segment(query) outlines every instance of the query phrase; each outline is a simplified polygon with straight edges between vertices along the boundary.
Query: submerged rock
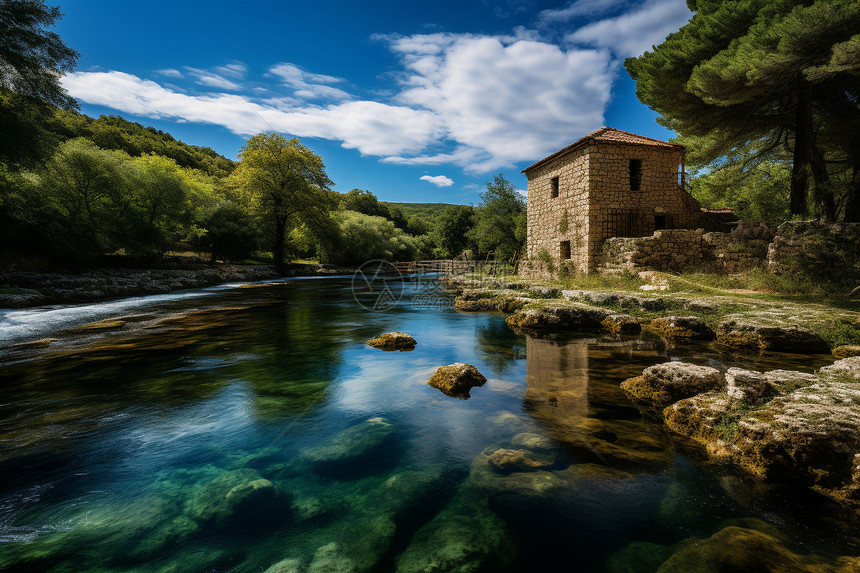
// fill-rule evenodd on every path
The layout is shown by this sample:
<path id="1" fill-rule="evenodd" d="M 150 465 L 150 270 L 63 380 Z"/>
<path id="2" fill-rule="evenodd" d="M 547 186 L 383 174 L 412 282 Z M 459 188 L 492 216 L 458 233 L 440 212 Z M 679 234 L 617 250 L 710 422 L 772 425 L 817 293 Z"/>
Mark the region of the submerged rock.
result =
<path id="1" fill-rule="evenodd" d="M 772 527 L 760 521 L 760 526 L 753 528 L 730 525 L 707 539 L 683 543 L 680 549 L 660 566 L 657 573 L 687 573 L 695 571 L 750 571 L 773 572 L 787 571 L 813 573 L 847 573 L 860 570 L 860 557 L 840 557 L 832 560 L 819 555 L 803 553 L 793 550 L 788 544 L 788 540 Z M 756 520 L 744 520 L 749 525 L 756 526 Z"/>
<path id="2" fill-rule="evenodd" d="M 395 436 L 395 428 L 387 419 L 380 417 L 374 417 L 332 436 L 325 444 L 304 451 L 301 455 L 301 459 L 314 465 L 317 470 L 328 471 L 350 470 L 354 469 L 358 470 L 369 469 L 361 465 L 368 458 L 383 452 L 392 442 Z"/>
<path id="3" fill-rule="evenodd" d="M 308 573 L 356 573 L 358 570 L 356 563 L 350 558 L 343 555 L 341 546 L 337 542 L 332 542 L 318 548 L 308 569 Z"/>
<path id="4" fill-rule="evenodd" d="M 530 471 L 535 469 L 551 467 L 555 462 L 555 456 L 544 453 L 538 453 L 523 449 L 499 449 L 489 455 L 489 464 L 497 471 L 503 473 L 515 471 Z"/>
<path id="5" fill-rule="evenodd" d="M 715 336 L 714 332 L 710 329 L 702 319 L 694 316 L 681 317 L 675 316 L 668 316 L 653 320 L 648 326 L 649 330 L 654 332 L 667 341 L 704 341 L 713 340 Z"/>
<path id="6" fill-rule="evenodd" d="M 376 338 L 371 339 L 366 342 L 369 346 L 387 351 L 392 351 L 396 350 L 403 351 L 410 351 L 414 349 L 417 343 L 415 339 L 409 334 L 398 331 L 383 334 Z"/>
<path id="7" fill-rule="evenodd" d="M 248 524 L 261 522 L 279 512 L 284 505 L 284 500 L 271 481 L 261 478 L 259 473 L 249 468 L 226 472 L 197 488 L 185 505 L 185 513 L 192 519 L 202 524 L 213 524 L 220 527 L 242 523 Z"/>
<path id="8" fill-rule="evenodd" d="M 480 571 L 502 571 L 512 560 L 514 546 L 504 522 L 477 497 L 467 492 L 462 492 L 442 511 L 414 535 L 405 551 L 396 558 L 396 573 L 476 573 Z"/>
<path id="9" fill-rule="evenodd" d="M 697 394 L 714 389 L 722 384 L 722 374 L 714 368 L 675 361 L 652 366 L 644 371 L 642 376 L 629 379 L 622 383 L 621 387 L 628 395 L 637 407 L 653 413 L 659 413 L 667 406 L 682 399 L 691 397 Z"/>
<path id="10" fill-rule="evenodd" d="M 483 386 L 487 380 L 473 365 L 462 363 L 456 363 L 439 367 L 427 383 L 433 387 L 438 389 L 448 396 L 466 399 L 470 397 L 470 388 L 477 386 Z"/>
<path id="11" fill-rule="evenodd" d="M 507 317 L 506 321 L 508 325 L 527 330 L 574 330 L 600 329 L 605 318 L 616 313 L 606 309 L 594 307 L 582 304 L 572 304 L 565 306 L 549 306 L 538 309 L 522 309 Z"/>
<path id="12" fill-rule="evenodd" d="M 302 573 L 302 560 L 294 558 L 287 558 L 272 565 L 263 572 L 265 573 Z"/>
<path id="13" fill-rule="evenodd" d="M 793 325 L 771 325 L 735 320 L 725 320 L 718 325 L 716 335 L 719 343 L 735 348 L 779 352 L 787 352 L 805 354 L 830 353 L 830 349 L 820 336 L 811 330 Z"/>

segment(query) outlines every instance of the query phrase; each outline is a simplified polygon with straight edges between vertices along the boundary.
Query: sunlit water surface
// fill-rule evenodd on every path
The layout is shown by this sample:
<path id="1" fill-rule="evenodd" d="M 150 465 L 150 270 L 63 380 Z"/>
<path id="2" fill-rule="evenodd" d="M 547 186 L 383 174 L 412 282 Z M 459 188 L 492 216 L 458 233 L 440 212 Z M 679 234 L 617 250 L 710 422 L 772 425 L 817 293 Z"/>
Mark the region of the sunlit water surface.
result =
<path id="1" fill-rule="evenodd" d="M 568 339 L 533 338 L 510 331 L 500 313 L 457 313 L 432 279 L 395 284 L 399 303 L 385 310 L 367 311 L 353 296 L 349 277 L 224 287 L 94 305 L 0 312 L 0 478 L 0 569 L 17 571 L 263 571 L 277 563 L 271 571 L 551 571 L 653 571 L 674 552 L 733 523 L 777 532 L 788 551 L 825 560 L 859 553 L 856 524 L 831 503 L 805 490 L 759 484 L 721 465 L 707 465 L 696 449 L 643 420 L 617 385 L 649 365 L 675 358 L 719 367 L 794 368 L 811 371 L 822 362 L 807 358 L 723 355 L 713 346 L 669 348 L 652 337 L 619 338 L 599 333 Z M 448 397 L 425 383 L 437 366 L 458 362 L 473 363 L 489 380 L 466 400 Z M 500 473 L 488 465 L 487 456 L 499 447 L 515 450 L 535 444 L 544 466 Z M 366 339 L 395 329 L 411 333 L 419 342 L 414 352 L 385 352 L 365 346 Z M 31 345 L 19 343 L 49 337 L 57 340 Z"/>

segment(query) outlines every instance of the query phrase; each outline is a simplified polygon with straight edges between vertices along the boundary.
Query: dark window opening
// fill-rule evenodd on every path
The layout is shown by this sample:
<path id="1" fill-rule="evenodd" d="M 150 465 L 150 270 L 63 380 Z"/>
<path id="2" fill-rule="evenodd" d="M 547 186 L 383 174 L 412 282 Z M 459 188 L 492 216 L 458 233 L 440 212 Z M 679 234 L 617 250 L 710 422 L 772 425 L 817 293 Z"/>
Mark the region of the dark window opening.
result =
<path id="1" fill-rule="evenodd" d="M 571 257 L 571 246 L 570 241 L 564 241 L 560 243 L 560 256 L 561 260 L 569 260 Z"/>
<path id="2" fill-rule="evenodd" d="M 631 212 L 624 212 L 614 209 L 609 212 L 607 219 L 607 223 L 605 231 L 607 237 L 632 237 L 636 236 L 636 222 L 635 213 Z"/>
<path id="3" fill-rule="evenodd" d="M 632 159 L 629 161 L 630 189 L 633 191 L 639 191 L 641 186 L 642 172 L 642 159 Z"/>
<path id="4" fill-rule="evenodd" d="M 667 229 L 669 226 L 668 216 L 664 214 L 654 215 L 654 226 L 655 230 Z"/>
<path id="5" fill-rule="evenodd" d="M 559 177 L 555 177 L 551 179 L 551 198 L 557 198 L 559 195 Z"/>

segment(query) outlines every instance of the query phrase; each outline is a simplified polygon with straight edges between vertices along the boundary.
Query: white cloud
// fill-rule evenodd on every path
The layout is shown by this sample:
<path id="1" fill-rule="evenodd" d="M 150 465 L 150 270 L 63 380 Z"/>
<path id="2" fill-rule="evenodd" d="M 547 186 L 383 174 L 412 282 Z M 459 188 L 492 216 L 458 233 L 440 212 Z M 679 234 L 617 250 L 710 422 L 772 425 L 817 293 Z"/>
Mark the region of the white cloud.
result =
<path id="1" fill-rule="evenodd" d="M 279 131 L 301 137 L 315 137 L 341 141 L 343 146 L 381 157 L 383 162 L 408 165 L 457 164 L 470 172 L 483 173 L 525 161 L 534 161 L 602 125 L 618 63 L 606 49 L 563 47 L 538 40 L 535 32 L 519 28 L 504 37 L 446 33 L 406 36 L 381 36 L 400 60 L 404 70 L 395 76 L 393 95 L 375 95 L 377 101 L 357 99 L 343 89 L 343 78 L 312 73 L 288 62 L 273 65 L 266 76 L 277 79 L 289 92 L 269 84 L 269 91 L 258 92 L 252 87 L 244 89 L 238 83 L 248 71 L 244 64 L 233 63 L 210 70 L 184 68 L 196 81 L 225 91 L 202 95 L 188 94 L 124 72 L 75 72 L 64 77 L 63 84 L 75 98 L 88 102 L 143 116 L 221 125 L 243 136 L 264 131 Z"/>
<path id="2" fill-rule="evenodd" d="M 403 80 L 403 89 L 396 99 L 402 103 L 432 111 L 444 125 L 448 138 L 456 143 L 455 151 L 411 158 L 398 156 L 388 160 L 397 163 L 432 164 L 454 161 L 472 171 L 483 172 L 525 160 L 536 159 L 601 126 L 617 64 L 605 51 L 589 49 L 563 49 L 559 46 L 527 39 L 506 41 L 497 37 L 445 34 L 388 38 L 393 50 L 400 55 L 409 73 Z"/>
<path id="3" fill-rule="evenodd" d="M 295 97 L 306 99 L 350 99 L 351 97 L 347 92 L 329 85 L 344 82 L 342 78 L 306 72 L 295 65 L 290 63 L 280 63 L 270 68 L 269 73 L 279 78 L 284 85 L 294 90 Z"/>
<path id="4" fill-rule="evenodd" d="M 576 17 L 600 15 L 628 4 L 629 0 L 576 0 L 568 3 L 564 8 L 543 10 L 538 16 L 539 22 L 546 23 L 565 22 Z"/>
<path id="5" fill-rule="evenodd" d="M 619 57 L 638 56 L 660 43 L 670 34 L 688 22 L 692 14 L 682 0 L 649 0 L 638 8 L 619 16 L 598 21 L 587 25 L 566 36 L 566 40 L 572 43 L 610 49 Z"/>
<path id="6" fill-rule="evenodd" d="M 183 78 L 184 76 L 179 70 L 171 68 L 156 70 L 155 73 L 163 76 L 174 78 Z"/>
<path id="7" fill-rule="evenodd" d="M 195 78 L 196 82 L 201 85 L 234 91 L 242 90 L 242 86 L 224 77 L 224 76 L 207 70 L 189 67 L 186 66 L 185 69 L 189 75 Z"/>
<path id="8" fill-rule="evenodd" d="M 418 179 L 429 182 L 439 187 L 449 187 L 453 185 L 454 181 L 446 176 L 442 175 L 434 176 L 424 175 Z"/>
<path id="9" fill-rule="evenodd" d="M 251 101 L 248 97 L 233 94 L 187 95 L 166 88 L 154 82 L 121 71 L 104 72 L 74 72 L 63 77 L 63 85 L 75 97 L 92 104 L 109 106 L 135 115 L 221 125 L 238 134 L 249 135 L 264 131 L 279 131 L 302 137 L 316 137 L 342 141 L 343 147 L 356 149 L 364 154 L 385 156 L 400 153 L 416 153 L 432 144 L 440 135 L 437 118 L 427 111 L 369 101 L 348 102 L 327 107 L 283 108 Z"/>

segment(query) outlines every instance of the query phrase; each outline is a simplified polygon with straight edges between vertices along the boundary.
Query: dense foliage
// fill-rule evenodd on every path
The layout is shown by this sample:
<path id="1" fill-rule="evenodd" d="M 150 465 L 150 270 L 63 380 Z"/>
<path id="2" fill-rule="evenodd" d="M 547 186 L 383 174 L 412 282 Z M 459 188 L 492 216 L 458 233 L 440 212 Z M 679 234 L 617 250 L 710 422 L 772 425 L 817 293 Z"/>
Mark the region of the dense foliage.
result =
<path id="1" fill-rule="evenodd" d="M 637 82 L 637 97 L 662 115 L 659 122 L 680 134 L 679 141 L 687 146 L 692 164 L 718 170 L 733 155 L 755 156 L 757 160 L 786 162 L 792 167 L 790 208 L 793 214 L 807 213 L 807 191 L 811 178 L 815 210 L 826 220 L 860 218 L 860 114 L 860 4 L 854 0 L 742 0 L 727 2 L 712 0 L 688 0 L 688 5 L 696 12 L 690 22 L 652 51 L 626 61 L 626 69 Z"/>
<path id="2" fill-rule="evenodd" d="M 494 175 L 493 181 L 486 184 L 487 190 L 481 194 L 482 201 L 475 209 L 474 219 L 475 223 L 474 228 L 469 233 L 469 237 L 474 240 L 481 252 L 490 253 L 497 260 L 516 260 L 522 252 L 526 236 L 526 202 L 514 185 L 505 179 L 502 174 Z"/>

